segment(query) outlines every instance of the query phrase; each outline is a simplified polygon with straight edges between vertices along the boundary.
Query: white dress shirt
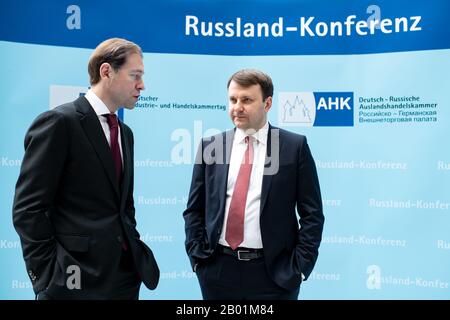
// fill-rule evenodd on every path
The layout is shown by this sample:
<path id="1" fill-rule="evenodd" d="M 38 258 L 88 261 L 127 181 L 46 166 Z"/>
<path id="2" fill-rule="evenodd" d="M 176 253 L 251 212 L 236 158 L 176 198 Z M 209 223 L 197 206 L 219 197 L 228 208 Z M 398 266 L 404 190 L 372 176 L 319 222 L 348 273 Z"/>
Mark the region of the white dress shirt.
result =
<path id="1" fill-rule="evenodd" d="M 90 89 L 85 95 L 85 97 L 91 105 L 97 115 L 108 143 L 111 146 L 110 137 L 110 131 L 109 126 L 107 122 L 107 118 L 102 115 L 104 115 L 112 113 L 110 111 L 102 100 Z M 122 160 L 122 167 L 123 165 L 123 157 L 121 141 L 121 130 L 119 125 L 118 132 L 118 139 L 120 152 Z"/>
<path id="2" fill-rule="evenodd" d="M 263 247 L 262 242 L 260 226 L 260 212 L 262 184 L 267 147 L 268 125 L 268 121 L 262 128 L 252 135 L 253 139 L 254 155 L 245 210 L 244 227 L 244 240 L 238 247 L 254 248 L 259 249 Z M 236 181 L 245 152 L 247 148 L 245 141 L 246 133 L 242 130 L 236 127 L 231 153 L 226 194 L 226 198 L 224 222 L 220 238 L 219 243 L 225 246 L 230 246 L 225 239 L 225 235 L 229 209 Z"/>

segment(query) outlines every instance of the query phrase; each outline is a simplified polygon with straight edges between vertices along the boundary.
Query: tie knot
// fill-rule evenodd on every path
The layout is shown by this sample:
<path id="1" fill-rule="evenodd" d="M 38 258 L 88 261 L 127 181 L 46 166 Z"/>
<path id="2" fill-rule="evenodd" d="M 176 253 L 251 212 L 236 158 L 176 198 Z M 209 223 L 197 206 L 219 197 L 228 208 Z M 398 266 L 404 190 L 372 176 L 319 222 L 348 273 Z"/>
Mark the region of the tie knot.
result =
<path id="1" fill-rule="evenodd" d="M 107 121 L 108 124 L 110 128 L 117 128 L 118 126 L 118 120 L 116 114 L 105 114 L 104 116 L 106 117 Z"/>
<path id="2" fill-rule="evenodd" d="M 245 139 L 245 143 L 248 144 L 249 142 L 253 142 L 253 137 L 251 136 L 246 136 Z"/>

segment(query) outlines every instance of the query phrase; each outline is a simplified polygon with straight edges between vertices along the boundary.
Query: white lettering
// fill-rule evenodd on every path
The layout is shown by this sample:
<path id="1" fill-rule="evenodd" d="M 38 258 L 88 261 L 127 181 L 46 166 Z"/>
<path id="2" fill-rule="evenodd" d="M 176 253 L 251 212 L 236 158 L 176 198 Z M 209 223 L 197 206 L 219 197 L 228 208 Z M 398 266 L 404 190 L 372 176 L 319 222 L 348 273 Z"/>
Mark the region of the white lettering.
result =
<path id="1" fill-rule="evenodd" d="M 367 268 L 366 273 L 367 271 L 368 277 L 366 283 L 367 288 L 371 290 L 376 289 L 378 290 L 381 289 L 381 270 L 379 266 L 377 265 L 369 265 Z"/>
<path id="2" fill-rule="evenodd" d="M 308 35 L 312 37 L 316 35 L 312 32 L 312 31 L 309 26 L 314 19 L 314 17 L 310 17 L 305 24 L 305 17 L 301 17 L 300 22 L 300 34 L 302 37 L 305 36 L 305 30 L 308 34 Z"/>
<path id="3" fill-rule="evenodd" d="M 414 17 L 410 17 L 410 18 L 413 22 L 412 26 L 410 27 L 409 31 L 420 31 L 423 29 L 419 26 L 418 25 L 421 20 L 421 16 L 412 16 Z"/>
<path id="4" fill-rule="evenodd" d="M 191 28 L 195 36 L 198 36 L 198 30 L 197 26 L 198 22 L 198 18 L 194 16 L 186 16 L 185 34 L 188 36 L 190 35 Z"/>
<path id="5" fill-rule="evenodd" d="M 66 23 L 66 27 L 70 30 L 75 30 L 73 29 L 80 30 L 81 28 L 81 10 L 79 6 L 75 5 L 71 5 L 67 7 L 66 13 L 71 15 L 67 18 Z"/>
<path id="6" fill-rule="evenodd" d="M 380 8 L 375 5 L 367 7 L 367 13 L 373 13 L 365 20 L 357 20 L 357 15 L 350 15 L 346 17 L 344 21 L 315 21 L 315 17 L 300 17 L 299 22 L 299 28 L 295 26 L 286 27 L 286 31 L 295 31 L 300 29 L 300 36 L 318 37 L 351 36 L 355 31 L 357 35 L 363 36 L 372 35 L 377 31 L 386 34 L 415 31 L 420 31 L 423 29 L 418 25 L 421 20 L 421 16 L 390 18 L 381 19 Z M 275 22 L 245 22 L 241 17 L 236 17 L 235 21 L 201 21 L 197 16 L 187 15 L 185 18 L 185 36 L 192 36 L 215 37 L 244 37 L 248 38 L 259 37 L 283 37 L 284 33 L 284 18 L 279 16 Z"/>

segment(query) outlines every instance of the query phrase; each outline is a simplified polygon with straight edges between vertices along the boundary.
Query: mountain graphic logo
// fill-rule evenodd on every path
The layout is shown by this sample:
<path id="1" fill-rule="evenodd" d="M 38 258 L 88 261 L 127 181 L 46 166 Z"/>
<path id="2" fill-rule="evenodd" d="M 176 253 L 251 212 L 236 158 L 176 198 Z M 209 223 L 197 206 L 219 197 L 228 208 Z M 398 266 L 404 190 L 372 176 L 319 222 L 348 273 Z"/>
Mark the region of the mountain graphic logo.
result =
<path id="1" fill-rule="evenodd" d="M 302 126 L 306 127 L 319 126 L 353 126 L 354 122 L 353 109 L 353 92 L 280 92 L 278 95 L 279 119 L 279 126 Z"/>

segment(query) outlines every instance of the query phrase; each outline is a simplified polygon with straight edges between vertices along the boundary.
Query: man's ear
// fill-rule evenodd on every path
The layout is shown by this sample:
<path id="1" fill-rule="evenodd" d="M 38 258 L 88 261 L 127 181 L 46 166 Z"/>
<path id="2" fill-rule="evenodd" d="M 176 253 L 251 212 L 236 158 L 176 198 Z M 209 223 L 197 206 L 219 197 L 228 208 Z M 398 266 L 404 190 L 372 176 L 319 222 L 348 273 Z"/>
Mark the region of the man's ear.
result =
<path id="1" fill-rule="evenodd" d="M 110 64 L 105 62 L 105 63 L 102 64 L 99 69 L 100 73 L 99 71 L 100 77 L 103 79 L 112 77 L 111 76 L 112 68 Z"/>
<path id="2" fill-rule="evenodd" d="M 264 108 L 267 113 L 270 109 L 272 105 L 272 96 L 268 96 L 270 97 L 267 97 L 264 103 L 265 103 Z"/>

